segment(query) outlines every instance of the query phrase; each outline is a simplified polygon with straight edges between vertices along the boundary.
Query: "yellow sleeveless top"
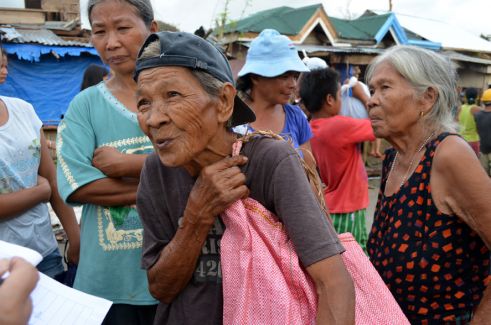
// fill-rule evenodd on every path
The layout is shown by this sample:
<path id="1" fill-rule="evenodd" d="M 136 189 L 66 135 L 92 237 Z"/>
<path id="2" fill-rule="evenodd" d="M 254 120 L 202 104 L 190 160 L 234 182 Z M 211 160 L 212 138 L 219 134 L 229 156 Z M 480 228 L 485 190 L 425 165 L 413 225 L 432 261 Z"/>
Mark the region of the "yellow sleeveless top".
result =
<path id="1" fill-rule="evenodd" d="M 459 113 L 460 135 L 468 142 L 476 142 L 480 140 L 477 131 L 476 125 L 471 109 L 474 105 L 463 104 L 461 107 L 460 114 Z"/>

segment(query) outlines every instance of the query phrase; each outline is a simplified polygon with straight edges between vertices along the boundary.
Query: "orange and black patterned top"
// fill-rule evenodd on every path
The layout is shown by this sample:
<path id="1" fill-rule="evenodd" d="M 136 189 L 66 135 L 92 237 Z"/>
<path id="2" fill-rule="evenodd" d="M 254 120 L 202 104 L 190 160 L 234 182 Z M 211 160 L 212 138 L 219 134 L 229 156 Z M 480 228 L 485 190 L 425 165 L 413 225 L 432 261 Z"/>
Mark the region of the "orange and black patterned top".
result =
<path id="1" fill-rule="evenodd" d="M 425 324 L 460 323 L 469 319 L 481 299 L 490 268 L 490 253 L 478 235 L 473 231 L 457 216 L 444 214 L 438 210 L 432 200 L 430 184 L 432 160 L 437 146 L 449 133 L 443 133 L 427 144 L 425 152 L 415 171 L 400 189 L 392 195 L 387 197 L 383 195 L 389 171 L 395 156 L 395 149 L 388 149 L 383 165 L 382 180 L 372 228 L 367 246 L 370 259 L 406 315 L 412 324 Z"/>

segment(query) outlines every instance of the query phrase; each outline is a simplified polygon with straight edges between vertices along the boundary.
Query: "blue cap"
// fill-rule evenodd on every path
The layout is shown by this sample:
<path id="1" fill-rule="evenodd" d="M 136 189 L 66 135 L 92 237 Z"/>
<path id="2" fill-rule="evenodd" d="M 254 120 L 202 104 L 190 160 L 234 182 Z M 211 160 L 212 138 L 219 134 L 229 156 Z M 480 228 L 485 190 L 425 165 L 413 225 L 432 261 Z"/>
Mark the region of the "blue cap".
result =
<path id="1" fill-rule="evenodd" d="M 228 61 L 225 55 L 217 46 L 206 40 L 193 34 L 182 32 L 171 32 L 163 31 L 149 35 L 140 51 L 136 64 L 134 79 L 138 82 L 138 76 L 142 70 L 166 66 L 180 66 L 188 68 L 192 70 L 201 70 L 209 74 L 222 82 L 229 82 L 234 85 L 233 75 Z M 249 106 L 242 101 L 239 96 L 235 96 L 234 103 L 234 108 L 231 121 L 231 126 L 241 125 L 255 121 L 255 115 Z M 160 55 L 155 57 L 141 59 L 142 54 L 148 45 L 156 41 L 160 42 Z"/>
<path id="2" fill-rule="evenodd" d="M 276 77 L 288 71 L 305 72 L 310 71 L 301 60 L 293 43 L 289 38 L 281 34 L 277 31 L 273 29 L 264 29 L 251 43 L 247 55 L 245 64 L 239 72 L 237 76 L 241 77 L 250 73 L 265 77 Z"/>

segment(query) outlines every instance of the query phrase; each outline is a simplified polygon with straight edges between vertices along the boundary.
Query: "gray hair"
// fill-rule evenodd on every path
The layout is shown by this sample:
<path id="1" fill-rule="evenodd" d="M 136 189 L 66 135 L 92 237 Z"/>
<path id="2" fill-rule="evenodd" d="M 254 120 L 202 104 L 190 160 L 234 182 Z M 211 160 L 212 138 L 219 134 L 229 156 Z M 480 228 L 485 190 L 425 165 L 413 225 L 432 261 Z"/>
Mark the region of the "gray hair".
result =
<path id="1" fill-rule="evenodd" d="M 120 0 L 120 2 L 125 2 L 134 7 L 141 18 L 144 22 L 147 27 L 149 27 L 154 19 L 154 14 L 152 6 L 150 0 Z M 98 4 L 102 3 L 107 0 L 89 0 L 87 8 L 89 21 L 92 25 L 91 17 L 91 13 L 94 7 Z"/>
<path id="2" fill-rule="evenodd" d="M 219 95 L 221 90 L 224 85 L 224 83 L 205 71 L 192 69 L 189 69 L 192 74 L 196 77 L 202 87 L 207 93 L 211 97 L 216 99 Z M 139 57 L 138 60 L 161 56 L 160 55 L 160 42 L 157 40 L 147 45 Z"/>
<path id="3" fill-rule="evenodd" d="M 366 77 L 367 84 L 372 79 L 375 69 L 383 63 L 388 63 L 410 83 L 418 96 L 422 95 L 429 87 L 433 87 L 436 91 L 438 96 L 431 110 L 427 116 L 425 122 L 428 128 L 439 131 L 455 132 L 457 128 L 454 118 L 454 111 L 459 107 L 459 101 L 457 89 L 457 73 L 455 65 L 447 58 L 432 51 L 412 46 L 398 45 L 389 49 L 374 59 L 370 64 L 367 70 Z"/>

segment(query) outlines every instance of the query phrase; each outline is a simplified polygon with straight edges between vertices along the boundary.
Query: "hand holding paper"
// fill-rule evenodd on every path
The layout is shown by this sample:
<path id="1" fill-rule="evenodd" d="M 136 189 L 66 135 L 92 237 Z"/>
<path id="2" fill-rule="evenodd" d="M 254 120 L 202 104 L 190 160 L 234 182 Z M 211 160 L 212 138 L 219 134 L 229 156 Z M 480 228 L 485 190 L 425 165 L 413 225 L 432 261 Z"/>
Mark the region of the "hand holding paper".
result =
<path id="1" fill-rule="evenodd" d="M 11 320 L 3 318 L 10 315 L 6 310 L 20 312 L 12 316 L 24 318 L 15 318 L 15 324 L 24 323 L 29 319 L 28 324 L 33 325 L 49 324 L 54 325 L 77 324 L 92 325 L 101 324 L 111 305 L 111 301 L 90 295 L 63 285 L 39 272 L 34 268 L 42 259 L 41 255 L 30 249 L 5 242 L 0 240 L 0 277 L 5 280 L 0 286 L 0 324 L 12 324 Z M 24 260 L 14 256 L 21 256 Z"/>

